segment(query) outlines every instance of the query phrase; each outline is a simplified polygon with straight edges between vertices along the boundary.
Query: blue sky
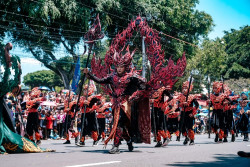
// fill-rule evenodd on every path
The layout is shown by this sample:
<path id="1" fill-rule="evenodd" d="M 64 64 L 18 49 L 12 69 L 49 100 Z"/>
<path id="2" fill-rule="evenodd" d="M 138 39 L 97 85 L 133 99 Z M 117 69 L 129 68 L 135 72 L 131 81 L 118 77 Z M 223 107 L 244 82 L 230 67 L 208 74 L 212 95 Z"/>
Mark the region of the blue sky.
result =
<path id="1" fill-rule="evenodd" d="M 228 31 L 232 28 L 237 30 L 246 25 L 250 25 L 250 0 L 200 0 L 200 4 L 197 5 L 197 9 L 200 11 L 204 11 L 212 16 L 215 26 L 212 32 L 210 32 L 209 37 L 210 39 L 214 39 L 217 37 L 221 37 L 225 34 L 223 32 L 224 30 Z"/>
<path id="2" fill-rule="evenodd" d="M 250 25 L 250 0 L 200 0 L 200 2 L 197 6 L 198 11 L 204 11 L 212 16 L 215 26 L 212 31 L 208 35 L 210 39 L 214 39 L 217 37 L 221 37 L 225 34 L 223 32 L 224 30 L 228 31 L 233 28 L 234 29 L 239 30 L 239 28 L 244 26 L 246 25 Z M 22 52 L 20 48 L 14 46 L 13 51 L 12 49 L 11 54 L 13 54 L 17 55 L 21 57 L 22 68 L 23 72 L 22 77 L 27 74 L 27 73 L 36 71 L 46 69 L 41 63 L 36 60 L 32 58 L 31 59 L 32 55 Z M 81 53 L 83 49 L 79 48 L 79 53 Z M 6 39 L 4 42 L 8 42 Z"/>

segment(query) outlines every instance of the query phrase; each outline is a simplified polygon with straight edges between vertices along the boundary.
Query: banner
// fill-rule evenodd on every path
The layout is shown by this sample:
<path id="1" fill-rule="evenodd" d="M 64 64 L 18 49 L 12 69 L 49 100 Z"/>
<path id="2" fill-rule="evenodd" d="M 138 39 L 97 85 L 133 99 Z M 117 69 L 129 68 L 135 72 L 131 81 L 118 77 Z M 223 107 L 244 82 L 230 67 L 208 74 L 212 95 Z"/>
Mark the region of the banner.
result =
<path id="1" fill-rule="evenodd" d="M 71 86 L 73 91 L 76 92 L 77 88 L 80 78 L 81 74 L 80 69 L 80 58 L 79 56 L 75 67 L 75 69 L 74 76 L 72 81 L 72 85 Z"/>

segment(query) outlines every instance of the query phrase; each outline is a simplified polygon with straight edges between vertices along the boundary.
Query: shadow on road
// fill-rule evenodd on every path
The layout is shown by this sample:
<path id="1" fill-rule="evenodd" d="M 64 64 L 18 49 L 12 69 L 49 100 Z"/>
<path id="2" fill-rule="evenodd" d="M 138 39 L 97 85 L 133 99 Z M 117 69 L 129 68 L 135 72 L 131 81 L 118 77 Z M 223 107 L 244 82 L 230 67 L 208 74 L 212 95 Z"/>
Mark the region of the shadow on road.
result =
<path id="1" fill-rule="evenodd" d="M 178 162 L 171 164 L 165 164 L 166 166 L 181 167 L 209 167 L 218 166 L 222 167 L 235 166 L 233 167 L 240 166 L 248 166 L 250 161 L 250 159 L 246 158 L 239 157 L 238 155 L 234 154 L 215 154 L 214 158 L 216 159 L 215 161 L 205 162 L 198 162 L 199 158 L 197 155 L 197 161 L 183 162 Z"/>

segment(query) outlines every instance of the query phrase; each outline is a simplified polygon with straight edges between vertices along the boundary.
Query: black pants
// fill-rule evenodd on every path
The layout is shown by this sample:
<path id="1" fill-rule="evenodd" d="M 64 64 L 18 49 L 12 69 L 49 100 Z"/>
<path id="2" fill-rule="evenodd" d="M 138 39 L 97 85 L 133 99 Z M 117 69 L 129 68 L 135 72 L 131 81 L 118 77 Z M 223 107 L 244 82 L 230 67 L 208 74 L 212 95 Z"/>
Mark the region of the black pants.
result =
<path id="1" fill-rule="evenodd" d="M 170 133 L 173 133 L 179 130 L 179 124 L 178 117 L 174 118 L 168 118 L 167 121 L 167 128 Z"/>
<path id="2" fill-rule="evenodd" d="M 212 126 L 214 129 L 214 131 L 217 131 L 219 129 L 223 130 L 224 132 L 226 128 L 226 113 L 222 111 L 224 110 L 213 110 L 213 113 L 212 118 L 213 116 L 212 120 L 213 118 Z"/>
<path id="3" fill-rule="evenodd" d="M 63 123 L 58 123 L 57 126 L 58 134 L 60 137 L 60 139 L 63 135 Z"/>
<path id="4" fill-rule="evenodd" d="M 99 135 L 101 135 L 101 133 L 105 131 L 105 118 L 100 118 L 96 119 L 98 120 L 99 131 Z"/>
<path id="5" fill-rule="evenodd" d="M 68 134 L 68 129 L 69 129 L 71 125 L 71 119 L 72 121 L 71 116 L 72 115 L 67 114 L 65 118 L 64 126 L 63 127 L 64 133 Z"/>
<path id="6" fill-rule="evenodd" d="M 91 135 L 92 130 L 93 131 L 97 131 L 97 122 L 96 113 L 94 112 L 90 112 L 85 114 L 84 127 L 82 131 L 82 136 Z M 82 113 L 82 120 L 84 116 L 84 113 Z M 83 121 L 82 122 L 83 124 Z"/>
<path id="7" fill-rule="evenodd" d="M 160 130 L 165 130 L 165 128 L 166 124 L 165 126 L 166 121 L 164 113 L 160 108 L 154 107 L 155 120 L 156 126 L 156 132 L 158 132 Z M 165 123 L 164 121 L 165 118 Z"/>
<path id="8" fill-rule="evenodd" d="M 186 113 L 185 111 L 184 122 L 182 129 L 182 133 L 186 132 L 190 129 L 193 129 L 194 121 L 194 117 L 190 117 L 189 114 L 192 114 L 192 111 L 187 111 Z"/>
<path id="9" fill-rule="evenodd" d="M 30 112 L 28 115 L 27 119 L 27 123 L 26 127 L 27 133 L 30 137 L 31 136 L 33 135 L 33 131 L 37 132 L 38 134 L 39 120 L 38 112 Z"/>
<path id="10" fill-rule="evenodd" d="M 248 121 L 248 115 L 245 113 L 243 113 L 240 118 L 238 126 L 239 126 L 239 130 L 240 130 L 244 133 L 248 133 L 248 123 L 249 119 Z"/>

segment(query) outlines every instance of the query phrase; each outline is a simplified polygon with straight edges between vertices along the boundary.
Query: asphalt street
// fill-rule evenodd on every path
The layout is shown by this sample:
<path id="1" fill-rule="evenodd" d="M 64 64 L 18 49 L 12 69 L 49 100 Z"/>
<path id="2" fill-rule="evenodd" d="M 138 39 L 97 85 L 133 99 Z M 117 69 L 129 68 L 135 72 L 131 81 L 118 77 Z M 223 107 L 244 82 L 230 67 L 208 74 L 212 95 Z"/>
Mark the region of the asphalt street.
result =
<path id="1" fill-rule="evenodd" d="M 111 167 L 115 166 L 124 167 L 151 167 L 149 166 L 157 167 L 161 166 L 184 167 L 190 166 L 195 167 L 216 167 L 214 166 L 226 167 L 230 166 L 237 167 L 248 167 L 250 163 L 250 158 L 242 158 L 237 155 L 237 151 L 245 151 L 250 152 L 250 142 L 242 142 L 243 138 L 239 136 L 234 143 L 230 142 L 230 137 L 228 143 L 214 143 L 213 139 L 215 135 L 211 135 L 211 139 L 208 139 L 208 135 L 196 135 L 195 145 L 189 146 L 190 145 L 185 146 L 182 144 L 184 139 L 182 137 L 180 142 L 175 141 L 175 135 L 167 147 L 156 148 L 154 147 L 155 143 L 149 144 L 134 144 L 135 148 L 133 152 L 129 152 L 124 141 L 120 147 L 122 153 L 118 154 L 108 154 L 108 150 L 113 146 L 110 143 L 107 147 L 107 149 L 103 149 L 103 143 L 100 142 L 98 146 L 92 147 L 92 139 L 88 139 L 86 142 L 86 146 L 82 147 L 75 146 L 74 139 L 71 140 L 71 144 L 67 145 L 62 144 L 65 140 L 43 140 L 41 146 L 43 148 L 55 149 L 57 152 L 39 153 L 13 154 L 4 155 L 0 156 L 0 167 L 73 167 L 96 166 L 107 166 Z"/>

